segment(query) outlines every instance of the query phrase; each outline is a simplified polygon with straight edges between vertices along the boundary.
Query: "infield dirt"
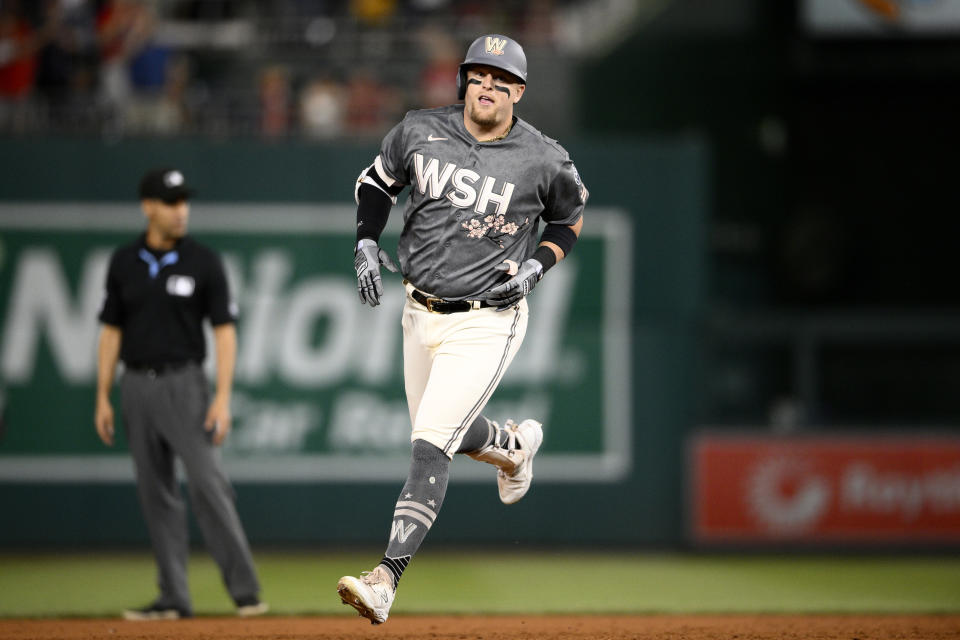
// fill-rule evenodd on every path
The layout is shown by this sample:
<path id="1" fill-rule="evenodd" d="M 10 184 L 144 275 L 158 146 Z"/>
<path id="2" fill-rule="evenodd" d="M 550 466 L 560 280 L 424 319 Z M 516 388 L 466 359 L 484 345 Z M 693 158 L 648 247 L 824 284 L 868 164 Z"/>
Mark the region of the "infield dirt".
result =
<path id="1" fill-rule="evenodd" d="M 960 615 L 901 616 L 897 615 L 869 616 L 857 615 L 801 616 L 765 615 L 677 616 L 472 616 L 456 617 L 396 616 L 383 625 L 373 626 L 360 618 L 328 617 L 304 618 L 269 617 L 250 620 L 233 618 L 204 618 L 167 622 L 129 622 L 108 619 L 0 620 L 0 638 L 7 640 L 84 640 L 98 638 L 160 640 L 217 640 L 221 639 L 292 640 L 298 639 L 353 640 L 363 638 L 387 640 L 575 640 L 693 640 L 708 639 L 763 640 L 935 640 L 960 639 Z"/>

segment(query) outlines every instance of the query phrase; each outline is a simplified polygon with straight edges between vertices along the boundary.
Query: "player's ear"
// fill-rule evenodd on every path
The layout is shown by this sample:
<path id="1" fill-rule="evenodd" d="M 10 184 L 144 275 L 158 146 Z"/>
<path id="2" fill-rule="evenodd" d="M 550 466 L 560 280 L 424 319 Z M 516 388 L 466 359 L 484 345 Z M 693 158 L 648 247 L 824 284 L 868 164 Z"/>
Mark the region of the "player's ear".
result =
<path id="1" fill-rule="evenodd" d="M 517 84 L 513 102 L 515 104 L 519 102 L 525 90 L 525 84 Z"/>

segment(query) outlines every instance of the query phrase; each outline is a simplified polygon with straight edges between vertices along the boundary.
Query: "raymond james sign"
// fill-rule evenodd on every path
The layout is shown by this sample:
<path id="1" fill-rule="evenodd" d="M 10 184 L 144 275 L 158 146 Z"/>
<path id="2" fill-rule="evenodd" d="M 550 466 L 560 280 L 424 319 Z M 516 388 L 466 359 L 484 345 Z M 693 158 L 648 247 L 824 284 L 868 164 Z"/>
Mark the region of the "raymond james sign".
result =
<path id="1" fill-rule="evenodd" d="M 234 428 L 223 453 L 233 479 L 251 482 L 393 481 L 407 473 L 410 421 L 403 393 L 400 312 L 405 296 L 398 276 L 386 273 L 384 303 L 374 310 L 358 302 L 352 261 L 355 209 L 342 205 L 224 205 L 196 203 L 191 213 L 191 233 L 223 254 L 239 310 L 237 367 L 233 402 Z M 99 311 L 107 262 L 114 247 L 132 240 L 145 226 L 137 205 L 48 204 L 0 205 L 0 482 L 132 481 L 132 466 L 123 445 L 108 450 L 97 440 L 92 423 Z M 538 459 L 538 481 L 617 482 L 631 467 L 630 404 L 631 240 L 629 219 L 620 211 L 590 209 L 577 251 L 548 275 L 531 296 L 531 320 L 523 347 L 484 413 L 493 419 L 536 417 L 544 422 L 546 439 Z M 489 469 L 463 464 L 454 472 L 457 479 L 489 478 Z M 394 255 L 400 212 L 395 211 L 383 243 Z"/>
<path id="2" fill-rule="evenodd" d="M 691 437 L 688 473 L 691 487 L 690 518 L 692 538 L 699 543 L 779 543 L 956 541 L 960 535 L 960 438 L 947 434 L 902 433 L 898 434 L 813 434 L 805 436 L 776 436 L 760 433 L 729 433 L 704 431 Z"/>

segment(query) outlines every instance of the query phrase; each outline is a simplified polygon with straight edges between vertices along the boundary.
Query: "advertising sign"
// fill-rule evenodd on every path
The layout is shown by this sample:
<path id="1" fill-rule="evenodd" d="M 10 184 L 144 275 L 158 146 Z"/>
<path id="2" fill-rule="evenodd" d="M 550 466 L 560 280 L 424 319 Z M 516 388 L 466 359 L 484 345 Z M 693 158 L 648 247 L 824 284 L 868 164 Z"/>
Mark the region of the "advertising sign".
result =
<path id="1" fill-rule="evenodd" d="M 253 482 L 393 482 L 405 476 L 408 467 L 410 420 L 403 392 L 400 316 L 405 294 L 399 277 L 386 273 L 384 304 L 374 309 L 359 304 L 353 267 L 355 208 L 345 205 L 197 204 L 191 210 L 191 234 L 222 253 L 239 310 L 237 367 L 233 402 L 234 426 L 223 452 L 232 479 Z M 98 320 L 107 263 L 114 247 L 132 241 L 145 225 L 137 205 L 47 204 L 0 205 L 0 482 L 132 482 L 132 465 L 123 442 L 109 450 L 98 441 L 93 426 Z M 530 297 L 531 320 L 523 346 L 484 414 L 493 419 L 536 417 L 545 423 L 546 441 L 537 460 L 537 482 L 615 482 L 628 474 L 631 465 L 630 420 L 631 226 L 621 211 L 592 209 L 577 251 L 551 271 Z M 456 479 L 489 479 L 489 471 L 479 464 L 456 469 Z M 400 211 L 395 211 L 382 244 L 395 253 Z"/>
<path id="2" fill-rule="evenodd" d="M 865 542 L 960 541 L 960 438 L 953 436 L 831 436 L 781 437 L 770 435 L 729 435 L 702 433 L 692 438 L 689 473 L 691 492 L 690 524 L 695 542 Z"/>
<path id="3" fill-rule="evenodd" d="M 801 5 L 802 18 L 807 30 L 817 35 L 833 36 L 902 37 L 906 36 L 919 37 L 943 36 L 960 32 L 960 3 L 941 0 L 805 0 Z"/>

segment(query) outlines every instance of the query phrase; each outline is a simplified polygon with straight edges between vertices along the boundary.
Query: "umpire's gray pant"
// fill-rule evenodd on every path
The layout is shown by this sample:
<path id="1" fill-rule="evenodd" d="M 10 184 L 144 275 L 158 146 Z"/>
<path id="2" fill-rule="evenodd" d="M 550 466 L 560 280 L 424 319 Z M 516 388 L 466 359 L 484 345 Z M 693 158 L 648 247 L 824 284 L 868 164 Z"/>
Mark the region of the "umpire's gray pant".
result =
<path id="1" fill-rule="evenodd" d="M 174 470 L 174 457 L 179 456 L 185 468 L 191 503 L 208 549 L 219 566 L 226 588 L 234 601 L 259 595 L 259 587 L 249 546 L 234 505 L 235 494 L 223 469 L 218 450 L 212 443 L 212 433 L 206 431 L 203 424 L 210 399 L 209 384 L 200 366 L 193 364 L 174 371 L 157 375 L 150 372 L 127 370 L 120 383 L 124 426 L 135 464 L 139 499 L 148 528 L 157 565 L 161 604 L 191 610 L 187 576 L 189 545 L 186 512 Z"/>

